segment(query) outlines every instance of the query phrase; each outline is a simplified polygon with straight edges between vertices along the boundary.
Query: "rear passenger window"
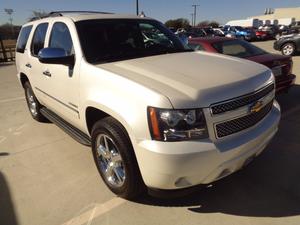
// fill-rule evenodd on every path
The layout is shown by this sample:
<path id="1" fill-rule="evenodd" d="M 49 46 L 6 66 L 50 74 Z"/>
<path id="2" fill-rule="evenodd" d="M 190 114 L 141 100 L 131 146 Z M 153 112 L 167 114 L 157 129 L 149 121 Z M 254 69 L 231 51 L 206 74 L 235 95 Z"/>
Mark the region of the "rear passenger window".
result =
<path id="1" fill-rule="evenodd" d="M 49 47 L 55 48 L 59 48 L 63 49 L 68 53 L 66 54 L 70 55 L 74 54 L 73 45 L 70 33 L 68 28 L 65 24 L 61 22 L 58 22 L 53 25 L 53 27 L 51 33 Z"/>
<path id="2" fill-rule="evenodd" d="M 31 48 L 31 52 L 33 56 L 37 56 L 40 50 L 44 48 L 44 46 L 45 38 L 48 26 L 48 23 L 41 23 L 43 24 L 39 24 L 35 30 L 34 35 L 32 41 Z"/>
<path id="3" fill-rule="evenodd" d="M 27 26 L 22 28 L 20 32 L 20 33 L 17 43 L 16 51 L 20 53 L 24 53 L 27 41 L 29 36 L 32 29 L 32 24 L 31 26 Z"/>

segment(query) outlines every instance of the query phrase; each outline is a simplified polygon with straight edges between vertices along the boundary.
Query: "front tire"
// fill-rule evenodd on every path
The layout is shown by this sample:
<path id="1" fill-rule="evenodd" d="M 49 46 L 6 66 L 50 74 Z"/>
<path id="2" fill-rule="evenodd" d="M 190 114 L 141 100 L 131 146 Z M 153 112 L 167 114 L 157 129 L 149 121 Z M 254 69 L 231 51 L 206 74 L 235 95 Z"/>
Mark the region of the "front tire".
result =
<path id="1" fill-rule="evenodd" d="M 107 117 L 94 124 L 92 131 L 92 148 L 94 160 L 98 170 L 104 182 L 112 192 L 121 197 L 128 199 L 134 199 L 140 195 L 145 190 L 145 186 L 142 180 L 132 145 L 125 129 L 120 123 L 111 117 Z"/>
<path id="2" fill-rule="evenodd" d="M 287 43 L 283 45 L 281 49 L 282 54 L 287 56 L 291 56 L 295 54 L 296 50 L 296 48 L 294 44 L 292 43 Z"/>
<path id="3" fill-rule="evenodd" d="M 40 122 L 45 122 L 48 120 L 41 114 L 40 110 L 42 106 L 41 105 L 38 101 L 34 94 L 31 86 L 29 82 L 27 82 L 24 84 L 24 88 L 27 105 L 31 115 L 33 119 L 34 119 Z"/>

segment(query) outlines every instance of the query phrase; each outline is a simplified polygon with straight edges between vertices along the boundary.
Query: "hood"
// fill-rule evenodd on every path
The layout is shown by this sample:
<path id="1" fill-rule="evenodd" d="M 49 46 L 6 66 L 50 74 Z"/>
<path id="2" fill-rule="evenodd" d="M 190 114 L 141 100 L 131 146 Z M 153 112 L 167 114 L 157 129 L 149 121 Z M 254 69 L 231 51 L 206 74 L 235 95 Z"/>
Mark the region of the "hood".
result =
<path id="1" fill-rule="evenodd" d="M 226 100 L 252 92 L 266 85 L 266 83 L 273 81 L 273 77 L 271 73 L 265 66 L 257 64 L 248 60 L 239 59 L 223 55 L 204 52 L 189 52 L 185 53 L 181 53 L 167 54 L 141 58 L 96 65 L 101 68 L 107 70 L 138 83 L 159 93 L 169 98 L 174 108 L 183 108 L 208 107 L 210 104 Z"/>
<path id="2" fill-rule="evenodd" d="M 300 36 L 300 34 L 290 34 L 288 35 L 284 35 L 280 36 L 278 40 L 289 38 L 296 37 L 296 36 Z"/>

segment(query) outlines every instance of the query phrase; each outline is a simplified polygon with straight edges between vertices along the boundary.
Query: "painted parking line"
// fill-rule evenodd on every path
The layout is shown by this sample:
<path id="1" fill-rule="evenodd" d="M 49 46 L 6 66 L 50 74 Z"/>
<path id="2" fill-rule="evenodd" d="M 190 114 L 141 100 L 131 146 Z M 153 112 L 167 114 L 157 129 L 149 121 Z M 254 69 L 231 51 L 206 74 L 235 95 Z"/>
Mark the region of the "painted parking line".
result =
<path id="1" fill-rule="evenodd" d="M 104 203 L 100 204 L 96 204 L 93 209 L 87 211 L 77 216 L 62 224 L 63 225 L 91 225 L 93 220 L 98 217 L 104 214 L 121 205 L 126 202 L 126 200 L 118 197 L 114 197 L 114 198 Z"/>
<path id="2" fill-rule="evenodd" d="M 0 105 L 2 103 L 6 103 L 16 101 L 23 100 L 26 98 L 23 96 L 21 97 L 12 98 L 4 99 L 0 100 Z"/>

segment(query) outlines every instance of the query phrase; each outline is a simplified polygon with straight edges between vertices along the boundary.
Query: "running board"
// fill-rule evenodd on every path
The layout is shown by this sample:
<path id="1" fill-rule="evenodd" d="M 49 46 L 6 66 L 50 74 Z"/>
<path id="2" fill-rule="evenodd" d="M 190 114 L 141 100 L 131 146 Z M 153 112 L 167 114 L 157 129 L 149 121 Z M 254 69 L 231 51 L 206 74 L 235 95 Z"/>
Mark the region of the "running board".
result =
<path id="1" fill-rule="evenodd" d="M 55 124 L 63 130 L 69 135 L 77 141 L 82 144 L 87 146 L 91 146 L 91 141 L 90 137 L 81 131 L 77 128 L 74 127 L 74 126 L 67 122 L 63 119 L 50 110 L 45 107 L 44 107 L 40 109 L 41 114 L 47 118 L 49 120 Z"/>

